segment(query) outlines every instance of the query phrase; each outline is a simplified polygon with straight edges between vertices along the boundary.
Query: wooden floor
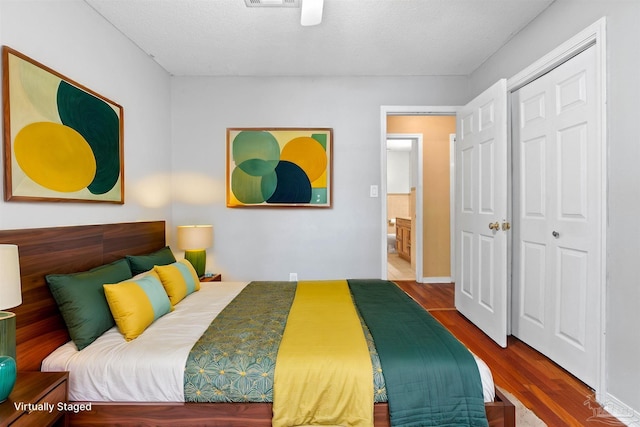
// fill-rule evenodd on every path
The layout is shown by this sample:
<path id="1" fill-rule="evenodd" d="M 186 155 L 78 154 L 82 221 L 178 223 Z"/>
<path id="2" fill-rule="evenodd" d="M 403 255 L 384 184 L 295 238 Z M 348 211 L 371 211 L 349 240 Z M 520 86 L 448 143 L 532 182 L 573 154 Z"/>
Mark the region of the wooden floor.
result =
<path id="1" fill-rule="evenodd" d="M 419 284 L 414 281 L 396 281 L 396 283 L 424 307 L 474 353 L 485 361 L 492 371 L 495 384 L 513 394 L 549 426 L 625 426 L 604 411 L 596 403 L 591 389 L 544 356 L 514 337 L 509 336 L 507 349 L 503 349 L 485 335 L 454 308 L 454 284 Z"/>

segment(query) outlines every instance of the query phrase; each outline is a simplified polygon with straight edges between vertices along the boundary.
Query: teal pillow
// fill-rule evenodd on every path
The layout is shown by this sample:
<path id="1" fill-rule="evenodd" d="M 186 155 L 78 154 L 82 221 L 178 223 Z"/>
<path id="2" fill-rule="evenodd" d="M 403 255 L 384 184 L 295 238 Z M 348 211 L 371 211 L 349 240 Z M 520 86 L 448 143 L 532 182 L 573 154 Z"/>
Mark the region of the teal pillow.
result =
<path id="1" fill-rule="evenodd" d="M 126 259 L 121 259 L 110 264 L 105 265 L 83 272 L 68 274 L 51 274 L 46 276 L 47 282 L 64 320 L 71 338 L 79 350 L 85 348 L 106 331 L 115 325 L 114 319 L 110 311 L 104 292 L 103 284 L 114 283 L 129 279 L 133 276 L 128 263 Z"/>
<path id="2" fill-rule="evenodd" d="M 167 265 L 176 262 L 175 257 L 169 246 L 165 247 L 152 253 L 145 255 L 127 255 L 126 258 L 128 260 L 133 276 L 152 269 L 157 265 Z"/>

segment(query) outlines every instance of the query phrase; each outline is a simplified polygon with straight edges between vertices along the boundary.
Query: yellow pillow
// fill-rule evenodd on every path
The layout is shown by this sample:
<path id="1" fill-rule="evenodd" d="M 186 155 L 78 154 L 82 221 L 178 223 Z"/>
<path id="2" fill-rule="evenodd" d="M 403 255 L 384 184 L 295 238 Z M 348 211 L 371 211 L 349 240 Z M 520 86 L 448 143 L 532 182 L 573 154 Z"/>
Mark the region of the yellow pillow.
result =
<path id="1" fill-rule="evenodd" d="M 183 259 L 172 264 L 161 266 L 155 266 L 154 270 L 159 277 L 172 305 L 174 306 L 188 295 L 200 289 L 200 283 L 199 278 L 195 270 L 189 261 Z"/>
<path id="2" fill-rule="evenodd" d="M 157 319 L 173 309 L 166 293 L 158 278 L 150 274 L 134 281 L 126 281 L 115 284 L 107 284 L 103 285 L 108 304 L 117 326 L 127 341 L 135 340 L 149 326 Z"/>

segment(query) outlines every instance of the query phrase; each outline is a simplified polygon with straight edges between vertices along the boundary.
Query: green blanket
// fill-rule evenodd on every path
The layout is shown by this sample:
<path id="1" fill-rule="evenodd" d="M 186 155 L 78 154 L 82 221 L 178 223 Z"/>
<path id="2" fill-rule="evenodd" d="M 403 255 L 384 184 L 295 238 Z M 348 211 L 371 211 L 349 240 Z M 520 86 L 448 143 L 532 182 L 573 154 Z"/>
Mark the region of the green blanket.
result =
<path id="1" fill-rule="evenodd" d="M 480 375 L 474 359 L 470 352 L 436 320 L 394 283 L 380 280 L 348 280 L 356 304 L 374 339 L 384 374 L 389 406 L 391 425 L 411 427 L 424 426 L 487 426 Z"/>

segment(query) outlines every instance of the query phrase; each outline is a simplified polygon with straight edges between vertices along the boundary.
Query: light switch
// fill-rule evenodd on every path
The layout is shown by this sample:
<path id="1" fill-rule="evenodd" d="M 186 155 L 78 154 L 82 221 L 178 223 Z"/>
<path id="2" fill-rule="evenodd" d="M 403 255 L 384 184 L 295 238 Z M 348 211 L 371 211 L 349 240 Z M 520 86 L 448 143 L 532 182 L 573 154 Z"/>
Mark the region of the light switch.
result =
<path id="1" fill-rule="evenodd" d="M 378 197 L 378 186 L 376 185 L 371 185 L 370 188 L 370 197 L 374 198 Z"/>

